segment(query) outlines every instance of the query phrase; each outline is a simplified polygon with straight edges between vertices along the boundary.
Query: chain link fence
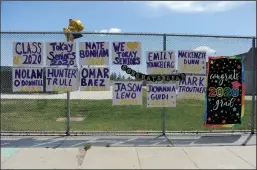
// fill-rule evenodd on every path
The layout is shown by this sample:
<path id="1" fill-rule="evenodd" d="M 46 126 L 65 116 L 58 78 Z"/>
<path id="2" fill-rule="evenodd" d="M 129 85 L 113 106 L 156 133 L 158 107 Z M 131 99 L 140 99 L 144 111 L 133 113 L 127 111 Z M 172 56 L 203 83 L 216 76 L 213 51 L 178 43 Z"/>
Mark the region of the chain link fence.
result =
<path id="1" fill-rule="evenodd" d="M 143 102 L 143 106 L 112 106 L 112 91 L 100 92 L 83 92 L 81 91 L 71 92 L 68 99 L 66 93 L 45 93 L 47 92 L 29 94 L 17 93 L 12 92 L 12 43 L 17 41 L 24 42 L 39 41 L 44 43 L 49 42 L 56 42 L 67 41 L 62 32 L 3 32 L 1 34 L 1 132 L 17 132 L 24 133 L 28 132 L 55 133 L 68 133 L 75 134 L 87 132 L 91 134 L 108 133 L 116 134 L 139 133 L 145 134 L 155 132 L 171 131 L 182 132 L 209 132 L 215 130 L 238 131 L 236 130 L 253 131 L 256 127 L 254 114 L 256 109 L 255 97 L 257 89 L 256 82 L 257 59 L 255 53 L 256 50 L 254 37 L 240 37 L 218 36 L 196 35 L 157 34 L 135 33 L 83 33 L 83 37 L 77 40 L 77 55 L 79 48 L 79 42 L 90 41 L 114 42 L 125 41 L 137 41 L 142 43 L 142 52 L 143 56 L 141 65 L 130 67 L 141 72 L 146 74 L 146 51 L 152 51 L 173 50 L 171 51 L 202 49 L 207 50 L 207 55 L 218 56 L 229 56 L 244 55 L 246 89 L 245 108 L 245 116 L 244 121 L 241 127 L 220 129 L 210 128 L 204 127 L 204 100 L 178 100 L 177 108 L 167 108 L 164 116 L 162 108 L 146 108 L 146 98 L 144 92 Z M 110 64 L 111 76 L 111 82 L 117 80 L 121 81 L 129 80 L 129 77 L 121 70 L 120 66 Z M 67 111 L 70 111 L 69 120 L 67 124 Z"/>

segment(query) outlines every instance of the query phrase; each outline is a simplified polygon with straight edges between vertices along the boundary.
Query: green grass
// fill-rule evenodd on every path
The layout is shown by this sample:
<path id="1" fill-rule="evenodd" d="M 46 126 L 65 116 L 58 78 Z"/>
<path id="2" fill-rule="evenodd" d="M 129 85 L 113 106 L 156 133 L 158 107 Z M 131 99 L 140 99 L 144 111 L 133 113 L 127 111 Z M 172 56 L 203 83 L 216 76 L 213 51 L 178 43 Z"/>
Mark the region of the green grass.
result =
<path id="1" fill-rule="evenodd" d="M 142 106 L 112 106 L 112 100 L 70 100 L 71 110 L 71 117 L 80 115 L 86 117 L 84 121 L 78 122 L 71 122 L 71 131 L 113 131 L 156 130 L 161 131 L 162 127 L 162 108 L 146 108 L 146 100 L 144 99 Z M 1 130 L 20 131 L 26 130 L 29 131 L 66 131 L 66 122 L 57 122 L 56 119 L 60 117 L 65 117 L 66 113 L 66 100 L 11 100 L 1 99 Z M 166 131 L 177 130 L 211 130 L 209 128 L 204 127 L 204 101 L 196 100 L 177 100 L 177 108 L 166 108 Z M 243 124 L 239 127 L 232 127 L 235 129 L 250 129 L 249 123 L 251 116 L 251 101 L 245 101 L 245 115 Z M 233 129 L 231 128 L 225 128 L 228 129 Z"/>

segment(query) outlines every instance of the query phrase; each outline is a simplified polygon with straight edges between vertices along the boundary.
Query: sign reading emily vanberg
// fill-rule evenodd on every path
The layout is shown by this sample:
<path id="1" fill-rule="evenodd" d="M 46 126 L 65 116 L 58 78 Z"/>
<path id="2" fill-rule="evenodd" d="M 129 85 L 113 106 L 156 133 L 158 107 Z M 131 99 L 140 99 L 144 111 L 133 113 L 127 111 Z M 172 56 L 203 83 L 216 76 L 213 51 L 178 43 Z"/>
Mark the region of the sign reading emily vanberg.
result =
<path id="1" fill-rule="evenodd" d="M 142 56 L 141 55 L 142 51 L 140 42 L 113 42 L 112 45 L 112 63 L 115 65 L 140 65 L 141 63 Z"/>
<path id="2" fill-rule="evenodd" d="M 79 47 L 79 59 L 80 65 L 109 65 L 109 43 L 107 42 L 80 42 Z"/>
<path id="3" fill-rule="evenodd" d="M 26 66 L 32 66 L 34 67 L 39 66 L 43 66 L 43 59 L 44 61 L 43 54 L 43 46 L 42 42 L 13 42 L 13 66 L 21 67 Z"/>
<path id="4" fill-rule="evenodd" d="M 12 78 L 13 88 L 13 92 L 42 92 L 43 90 L 43 69 L 41 68 L 23 68 L 13 67 L 12 70 Z"/>
<path id="5" fill-rule="evenodd" d="M 178 72 L 181 73 L 201 74 L 206 74 L 206 52 L 202 51 L 195 51 L 183 50 L 179 50 L 178 53 Z"/>
<path id="6" fill-rule="evenodd" d="M 186 78 L 180 81 L 179 80 L 178 93 L 178 98 L 181 99 L 194 99 L 203 100 L 205 99 L 206 87 L 207 81 L 207 77 L 205 76 L 186 76 Z"/>
<path id="7" fill-rule="evenodd" d="M 110 71 L 109 67 L 99 67 L 83 68 L 83 66 L 80 70 L 80 91 L 109 91 L 110 89 Z"/>
<path id="8" fill-rule="evenodd" d="M 170 74 L 174 73 L 175 69 L 175 61 L 176 63 L 175 56 L 175 52 L 173 51 L 149 51 L 151 52 L 147 52 L 147 59 L 146 57 L 147 63 L 147 74 Z"/>
<path id="9" fill-rule="evenodd" d="M 150 84 L 148 85 L 147 86 L 147 107 L 176 107 L 176 84 Z"/>
<path id="10" fill-rule="evenodd" d="M 46 43 L 46 65 L 49 66 L 77 66 L 76 59 L 76 46 L 75 42 L 50 42 Z"/>
<path id="11" fill-rule="evenodd" d="M 142 105 L 142 82 L 132 82 L 134 81 L 128 82 L 120 81 L 119 83 L 118 81 L 113 83 L 113 101 L 113 105 Z"/>
<path id="12" fill-rule="evenodd" d="M 76 68 L 59 68 L 49 67 L 47 68 L 46 69 L 46 91 L 50 91 L 65 92 L 77 91 L 78 89 L 78 83 L 77 85 L 78 77 L 78 69 Z"/>

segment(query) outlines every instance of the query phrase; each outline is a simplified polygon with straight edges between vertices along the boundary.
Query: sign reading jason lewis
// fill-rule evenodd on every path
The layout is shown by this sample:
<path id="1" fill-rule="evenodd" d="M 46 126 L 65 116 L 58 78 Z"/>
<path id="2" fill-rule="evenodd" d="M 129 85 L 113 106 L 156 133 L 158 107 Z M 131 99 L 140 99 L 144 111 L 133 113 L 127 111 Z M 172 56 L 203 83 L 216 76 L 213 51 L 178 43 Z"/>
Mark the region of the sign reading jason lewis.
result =
<path id="1" fill-rule="evenodd" d="M 113 105 L 142 105 L 142 82 L 132 82 L 134 81 L 128 82 L 124 82 L 120 81 L 122 82 L 114 82 L 113 85 Z"/>
<path id="2" fill-rule="evenodd" d="M 42 66 L 43 64 L 43 47 L 42 42 L 14 42 L 13 45 L 13 66 L 23 67 L 24 66 L 31 66 L 35 67 L 36 66 Z"/>
<path id="3" fill-rule="evenodd" d="M 147 107 L 176 107 L 176 84 L 150 84 L 148 85 L 147 86 Z"/>
<path id="4" fill-rule="evenodd" d="M 76 66 L 76 46 L 75 42 L 49 42 L 51 43 L 46 43 L 46 57 L 47 57 L 46 61 L 46 65 L 49 66 Z"/>
<path id="5" fill-rule="evenodd" d="M 13 67 L 12 70 L 13 88 L 13 92 L 42 92 L 43 90 L 43 69 L 41 68 L 17 68 Z"/>
<path id="6" fill-rule="evenodd" d="M 141 63 L 141 57 L 142 59 L 141 53 L 142 49 L 141 48 L 141 43 L 139 42 L 113 42 L 112 45 L 112 63 L 116 65 L 140 65 Z"/>
<path id="7" fill-rule="evenodd" d="M 107 42 L 80 42 L 79 47 L 80 45 L 79 53 L 79 57 L 80 65 L 109 65 L 109 43 Z"/>

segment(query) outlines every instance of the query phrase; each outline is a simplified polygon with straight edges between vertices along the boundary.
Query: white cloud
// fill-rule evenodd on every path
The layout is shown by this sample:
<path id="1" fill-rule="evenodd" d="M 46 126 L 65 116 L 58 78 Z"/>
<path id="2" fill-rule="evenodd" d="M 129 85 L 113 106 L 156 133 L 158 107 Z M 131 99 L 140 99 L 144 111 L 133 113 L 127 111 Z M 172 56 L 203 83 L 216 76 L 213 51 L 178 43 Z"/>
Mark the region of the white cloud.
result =
<path id="1" fill-rule="evenodd" d="M 147 4 L 151 7 L 156 9 L 161 8 L 166 8 L 172 11 L 179 12 L 204 12 L 218 12 L 227 11 L 238 7 L 243 5 L 247 3 L 252 3 L 255 1 L 248 1 L 250 2 L 244 1 L 208 1 L 202 1 L 204 2 L 198 1 L 148 1 Z"/>
<path id="2" fill-rule="evenodd" d="M 121 31 L 121 29 L 117 28 L 112 28 L 108 30 L 107 29 L 99 30 L 101 31 L 95 30 L 95 32 L 104 33 L 120 33 Z"/>
<path id="3" fill-rule="evenodd" d="M 205 51 L 207 55 L 206 60 L 207 61 L 208 61 L 208 57 L 211 56 L 215 56 L 216 52 L 217 51 L 207 46 L 200 46 L 192 50 L 197 51 Z"/>

